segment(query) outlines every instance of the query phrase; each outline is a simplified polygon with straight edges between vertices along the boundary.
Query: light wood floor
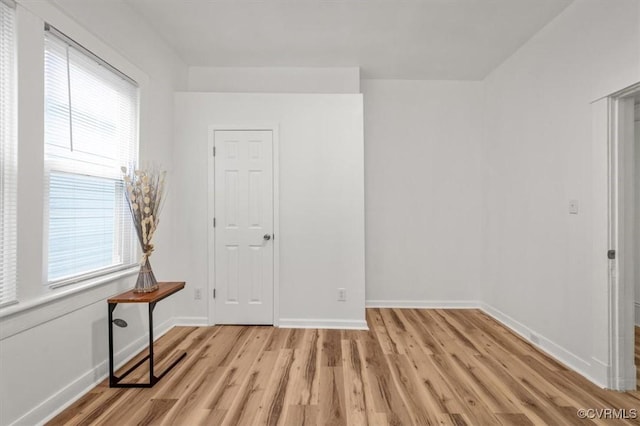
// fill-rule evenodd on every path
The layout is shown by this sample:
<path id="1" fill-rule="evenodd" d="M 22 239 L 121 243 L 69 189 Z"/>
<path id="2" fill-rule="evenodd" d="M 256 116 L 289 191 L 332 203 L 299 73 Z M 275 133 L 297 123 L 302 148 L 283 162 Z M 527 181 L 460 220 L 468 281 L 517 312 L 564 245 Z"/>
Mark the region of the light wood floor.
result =
<path id="1" fill-rule="evenodd" d="M 167 360 L 184 348 L 189 355 L 152 389 L 110 389 L 104 381 L 49 423 L 56 425 L 94 424 L 255 425 L 345 425 L 389 424 L 396 425 L 511 425 L 640 424 L 640 420 L 580 420 L 576 414 L 578 408 L 640 409 L 640 392 L 620 393 L 602 390 L 535 349 L 482 312 L 474 310 L 367 309 L 369 331 L 355 331 L 282 329 L 260 326 L 176 327 L 156 342 L 156 352 Z"/>

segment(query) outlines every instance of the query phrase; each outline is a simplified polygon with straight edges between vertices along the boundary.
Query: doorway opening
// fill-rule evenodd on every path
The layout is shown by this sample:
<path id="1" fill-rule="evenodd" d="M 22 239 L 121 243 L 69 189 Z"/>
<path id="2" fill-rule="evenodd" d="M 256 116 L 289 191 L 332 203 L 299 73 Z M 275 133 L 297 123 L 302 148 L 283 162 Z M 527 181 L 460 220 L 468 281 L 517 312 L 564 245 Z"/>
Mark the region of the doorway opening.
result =
<path id="1" fill-rule="evenodd" d="M 640 83 L 609 97 L 609 277 L 611 293 L 610 326 L 610 354 L 611 360 L 610 387 L 617 390 L 636 390 L 639 382 L 638 370 L 635 365 L 640 366 L 640 328 L 636 328 L 640 323 Z"/>

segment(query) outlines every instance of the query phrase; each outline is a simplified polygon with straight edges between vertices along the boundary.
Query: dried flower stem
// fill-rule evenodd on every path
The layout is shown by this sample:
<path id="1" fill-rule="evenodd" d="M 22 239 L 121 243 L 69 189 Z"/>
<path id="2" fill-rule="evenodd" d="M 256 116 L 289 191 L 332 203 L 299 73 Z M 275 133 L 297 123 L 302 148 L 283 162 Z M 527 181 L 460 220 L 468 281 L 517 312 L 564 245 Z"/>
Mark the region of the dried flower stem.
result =
<path id="1" fill-rule="evenodd" d="M 121 169 L 124 175 L 125 189 L 125 196 L 130 210 L 135 231 L 142 248 L 143 254 L 141 261 L 141 271 L 135 288 L 138 288 L 140 281 L 152 281 L 152 286 L 158 287 L 148 259 L 155 248 L 151 242 L 159 222 L 159 214 L 164 203 L 166 172 L 154 169 L 148 170 L 128 169 L 124 165 Z M 148 273 L 147 278 L 142 278 L 143 273 Z M 140 285 L 149 286 L 148 282 Z"/>

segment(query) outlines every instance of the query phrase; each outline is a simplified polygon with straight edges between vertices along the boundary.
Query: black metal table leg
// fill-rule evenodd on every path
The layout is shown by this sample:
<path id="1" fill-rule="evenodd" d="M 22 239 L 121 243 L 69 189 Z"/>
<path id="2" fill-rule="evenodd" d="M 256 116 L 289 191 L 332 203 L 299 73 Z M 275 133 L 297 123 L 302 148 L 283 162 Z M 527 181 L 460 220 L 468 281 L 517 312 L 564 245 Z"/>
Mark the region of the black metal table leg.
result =
<path id="1" fill-rule="evenodd" d="M 154 354 L 153 341 L 154 343 L 153 336 L 153 311 L 155 307 L 156 303 L 148 303 L 148 314 L 149 320 L 148 318 L 149 328 L 149 383 L 153 386 L 157 380 L 154 374 Z"/>
<path id="2" fill-rule="evenodd" d="M 115 303 L 109 303 L 108 308 L 108 330 L 109 352 L 109 383 L 112 388 L 117 382 L 116 378 L 114 374 L 113 335 L 113 312 L 117 304 Z"/>
<path id="3" fill-rule="evenodd" d="M 118 303 L 109 303 L 108 317 L 109 343 L 109 386 L 120 388 L 149 388 L 153 386 L 182 360 L 186 355 L 186 350 L 174 361 L 157 377 L 154 373 L 154 363 L 155 365 L 154 350 L 153 319 L 153 312 L 157 302 L 152 302 L 148 304 L 149 340 L 148 355 L 140 360 L 120 376 L 116 376 L 114 371 L 113 340 L 113 312 Z M 149 364 L 149 383 L 121 383 L 119 382 L 148 360 Z"/>

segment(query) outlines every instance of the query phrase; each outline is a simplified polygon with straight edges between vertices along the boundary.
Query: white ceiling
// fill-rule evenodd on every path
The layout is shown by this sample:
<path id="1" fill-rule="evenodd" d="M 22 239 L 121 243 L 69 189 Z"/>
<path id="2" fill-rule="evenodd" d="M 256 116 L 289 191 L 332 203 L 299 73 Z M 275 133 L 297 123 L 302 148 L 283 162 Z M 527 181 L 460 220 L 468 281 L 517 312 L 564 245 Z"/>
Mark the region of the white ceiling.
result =
<path id="1" fill-rule="evenodd" d="M 481 80 L 573 1 L 571 0 L 265 0 L 121 0 L 132 6 L 160 33 L 188 65 L 199 66 L 266 67 L 327 67 L 360 66 L 364 78 Z"/>

